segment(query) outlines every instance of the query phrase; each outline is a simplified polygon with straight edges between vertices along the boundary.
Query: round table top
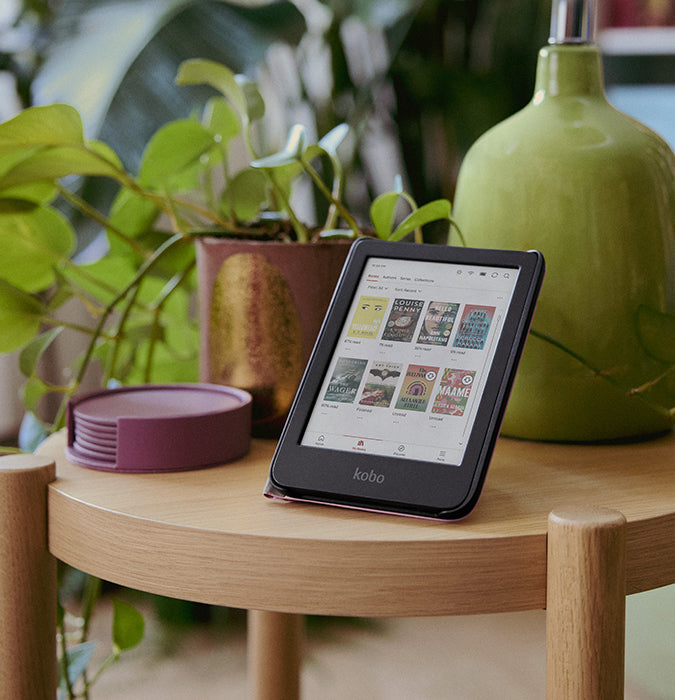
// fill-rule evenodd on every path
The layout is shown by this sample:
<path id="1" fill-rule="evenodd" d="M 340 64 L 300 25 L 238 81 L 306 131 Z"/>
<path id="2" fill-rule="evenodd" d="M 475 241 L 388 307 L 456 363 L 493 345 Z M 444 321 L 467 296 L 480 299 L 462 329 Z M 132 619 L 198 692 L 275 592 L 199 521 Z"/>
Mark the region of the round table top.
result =
<path id="1" fill-rule="evenodd" d="M 38 451 L 57 463 L 57 479 L 49 487 L 49 549 L 57 558 L 96 576 L 132 588 L 188 600 L 235 607 L 298 613 L 364 616 L 406 616 L 470 614 L 543 608 L 546 603 L 546 541 L 548 514 L 554 509 L 580 505 L 603 506 L 621 511 L 627 519 L 627 593 L 632 593 L 675 582 L 675 433 L 650 441 L 621 445 L 558 445 L 499 439 L 478 507 L 462 522 L 444 523 L 309 504 L 270 501 L 262 495 L 275 442 L 254 439 L 248 456 L 231 464 L 196 471 L 142 475 L 99 472 L 73 465 L 64 457 L 65 433 L 50 437 Z"/>

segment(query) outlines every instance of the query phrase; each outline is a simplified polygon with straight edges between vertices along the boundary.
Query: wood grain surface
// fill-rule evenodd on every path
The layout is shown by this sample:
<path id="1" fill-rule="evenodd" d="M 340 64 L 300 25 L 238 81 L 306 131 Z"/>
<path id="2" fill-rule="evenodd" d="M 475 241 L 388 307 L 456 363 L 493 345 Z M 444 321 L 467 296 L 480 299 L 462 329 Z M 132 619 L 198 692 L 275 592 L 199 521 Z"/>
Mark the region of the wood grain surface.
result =
<path id="1" fill-rule="evenodd" d="M 443 523 L 303 504 L 272 502 L 262 496 L 275 443 L 254 439 L 250 455 L 236 463 L 199 471 L 144 475 L 103 473 L 72 465 L 64 458 L 64 434 L 53 435 L 39 451 L 57 462 L 57 480 L 49 486 L 49 548 L 55 556 L 83 570 L 125 586 L 194 601 L 252 609 L 296 613 L 367 616 L 411 616 L 484 613 L 542 608 L 546 606 L 546 555 L 548 516 L 552 510 L 581 506 L 598 506 L 619 510 L 626 518 L 626 592 L 632 593 L 675 582 L 675 434 L 637 444 L 596 446 L 556 445 L 501 439 L 497 446 L 482 497 L 474 513 L 459 523 Z"/>

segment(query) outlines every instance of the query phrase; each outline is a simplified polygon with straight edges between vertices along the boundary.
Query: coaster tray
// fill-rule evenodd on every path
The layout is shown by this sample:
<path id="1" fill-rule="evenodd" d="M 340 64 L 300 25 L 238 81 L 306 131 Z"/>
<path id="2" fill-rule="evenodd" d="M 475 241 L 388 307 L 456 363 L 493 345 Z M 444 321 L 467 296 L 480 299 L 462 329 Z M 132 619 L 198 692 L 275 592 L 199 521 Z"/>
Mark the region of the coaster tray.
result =
<path id="1" fill-rule="evenodd" d="M 92 392 L 70 400 L 67 415 L 67 457 L 76 465 L 99 470 L 132 473 L 183 471 L 221 465 L 245 455 L 250 446 L 252 396 L 243 390 L 219 385 L 195 384 L 143 385 Z"/>

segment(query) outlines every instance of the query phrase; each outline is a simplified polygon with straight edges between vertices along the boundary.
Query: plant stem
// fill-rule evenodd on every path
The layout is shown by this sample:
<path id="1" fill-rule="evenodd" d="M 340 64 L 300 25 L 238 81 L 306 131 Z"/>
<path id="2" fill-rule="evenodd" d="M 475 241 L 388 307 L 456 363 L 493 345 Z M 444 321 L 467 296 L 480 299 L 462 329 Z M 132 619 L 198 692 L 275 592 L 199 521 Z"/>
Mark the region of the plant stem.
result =
<path id="1" fill-rule="evenodd" d="M 419 208 L 414 198 L 410 194 L 405 191 L 401 191 L 400 196 L 408 203 L 411 208 L 413 212 Z M 414 232 L 414 239 L 416 243 L 423 243 L 423 236 L 421 228 L 417 227 Z"/>
<path id="2" fill-rule="evenodd" d="M 675 372 L 675 365 L 672 365 L 656 378 L 645 383 L 637 387 L 630 389 L 628 393 L 630 395 L 634 395 L 639 394 L 652 388 L 658 383 L 667 377 L 671 373 Z M 675 409 L 671 409 L 671 413 L 675 410 Z"/>
<path id="3" fill-rule="evenodd" d="M 62 327 L 88 335 L 91 335 L 92 331 L 91 328 L 67 321 L 49 317 L 42 317 L 41 319 L 42 323 L 51 327 Z"/>
<path id="4" fill-rule="evenodd" d="M 61 195 L 67 201 L 75 208 L 83 214 L 87 216 L 130 246 L 134 252 L 146 260 L 148 256 L 148 251 L 127 235 L 115 227 L 111 225 L 104 215 L 103 215 L 81 198 L 60 185 L 56 185 Z"/>
<path id="5" fill-rule="evenodd" d="M 112 335 L 115 341 L 113 345 L 113 350 L 108 361 L 104 376 L 104 385 L 107 385 L 114 373 L 120 346 L 124 338 L 124 328 L 140 291 L 140 281 L 130 292 L 121 314 L 117 329 Z"/>
<path id="6" fill-rule="evenodd" d="M 212 224 L 214 224 L 226 230 L 231 226 L 231 222 L 219 216 L 213 212 L 195 203 L 188 200 L 173 196 L 166 195 L 166 197 L 161 198 L 163 202 L 162 211 L 170 216 L 175 221 L 176 230 L 180 230 L 184 228 L 183 226 L 178 224 L 176 214 L 175 216 L 176 207 L 180 207 L 197 214 Z M 154 195 L 159 198 L 159 195 Z"/>
<path id="7" fill-rule="evenodd" d="M 65 258 L 61 261 L 64 268 L 63 275 L 73 293 L 87 308 L 93 316 L 97 316 L 100 309 L 91 300 L 87 292 L 82 289 L 81 280 L 75 280 L 79 277 L 104 292 L 110 295 L 114 295 L 118 289 L 86 271 L 81 264 L 78 264 L 70 258 Z M 67 277 L 65 267 L 70 274 Z"/>
<path id="8" fill-rule="evenodd" d="M 98 669 L 91 680 L 87 683 L 86 688 L 86 697 L 89 697 L 88 693 L 88 689 L 93 686 L 101 675 L 111 666 L 118 661 L 119 657 L 119 652 L 114 651 L 110 654 L 107 657 Z"/>
<path id="9" fill-rule="evenodd" d="M 625 385 L 617 381 L 606 371 L 601 370 L 593 365 L 592 363 L 551 336 L 541 333 L 531 327 L 530 334 L 535 337 L 554 346 L 574 359 L 585 367 L 596 376 L 608 382 L 613 386 L 621 391 L 627 396 L 634 396 L 643 403 L 655 410 L 667 416 L 672 417 L 675 409 L 668 409 L 656 403 L 645 398 L 641 392 L 650 387 L 652 383 L 646 383 L 636 389 L 627 389 Z M 671 371 L 669 370 L 655 381 L 658 381 Z"/>
<path id="10" fill-rule="evenodd" d="M 247 114 L 241 114 L 243 130 L 243 140 L 248 151 L 249 155 L 249 161 L 255 160 L 259 157 L 253 144 L 252 131 L 252 123 Z"/>
<path id="11" fill-rule="evenodd" d="M 212 211 L 186 199 L 153 192 L 142 187 L 132 179 L 125 179 L 125 186 L 137 195 L 149 200 L 162 212 L 170 216 L 174 222 L 174 231 L 182 230 L 184 226 L 179 225 L 176 213 L 176 206 L 197 214 L 211 223 L 226 229 L 231 223 L 223 219 Z M 60 185 L 57 185 L 60 193 L 71 205 L 83 214 L 91 219 L 131 247 L 134 252 L 144 259 L 149 258 L 149 251 L 116 227 L 112 226 L 109 220 L 84 200 Z"/>
<path id="12" fill-rule="evenodd" d="M 107 306 L 103 312 L 96 326 L 89 344 L 86 350 L 77 375 L 72 385 L 72 391 L 63 398 L 54 422 L 54 427 L 56 431 L 64 426 L 66 409 L 68 401 L 81 383 L 92 357 L 98 340 L 110 315 L 118 304 L 126 297 L 128 293 L 138 285 L 153 266 L 163 255 L 175 245 L 184 240 L 184 236 L 177 232 L 154 251 L 153 255 L 144 262 L 138 270 L 133 278 L 115 297 Z"/>
<path id="13" fill-rule="evenodd" d="M 357 223 L 339 199 L 335 198 L 333 194 L 329 190 L 316 170 L 312 167 L 310 163 L 301 158 L 301 163 L 304 169 L 310 176 L 322 194 L 335 208 L 348 225 L 357 238 L 360 234 L 360 229 Z"/>
<path id="14" fill-rule="evenodd" d="M 309 236 L 306 228 L 297 217 L 290 203 L 283 190 L 276 181 L 272 172 L 267 168 L 263 168 L 263 172 L 265 173 L 275 192 L 281 201 L 283 208 L 288 215 L 299 242 L 308 242 Z"/>
<path id="15" fill-rule="evenodd" d="M 90 623 L 97 603 L 100 596 L 101 586 L 101 580 L 94 576 L 88 575 L 86 581 L 83 602 L 82 618 L 83 622 L 80 635 L 80 644 L 86 642 L 88 638 Z M 87 669 L 84 668 L 82 675 L 84 686 L 84 699 L 88 700 L 90 684 L 87 677 Z"/>
<path id="16" fill-rule="evenodd" d="M 341 202 L 343 193 L 343 169 L 340 161 L 337 157 L 329 156 L 333 173 L 333 185 L 331 193 L 331 201 L 326 220 L 325 228 L 331 230 L 336 227 L 339 211 L 336 202 Z"/>
<path id="17" fill-rule="evenodd" d="M 75 697 L 73 689 L 68 673 L 68 662 L 66 636 L 65 623 L 65 614 L 59 615 L 57 629 L 58 627 L 58 632 L 60 651 L 60 657 L 59 662 L 61 669 L 62 678 L 65 685 L 68 700 L 74 700 Z"/>
<path id="18" fill-rule="evenodd" d="M 150 342 L 144 376 L 144 380 L 146 383 L 150 382 L 156 342 L 159 335 L 158 331 L 161 312 L 168 299 L 175 290 L 181 286 L 196 264 L 194 260 L 188 267 L 179 274 L 174 276 L 165 286 L 159 296 L 151 306 L 154 308 L 153 317 L 153 325 L 150 337 Z"/>
<path id="19" fill-rule="evenodd" d="M 464 247 L 468 246 L 467 245 L 466 240 L 460 228 L 457 224 L 454 219 L 450 218 L 449 220 L 450 224 L 448 235 L 448 244 L 450 244 L 451 237 L 453 228 L 456 230 L 460 240 L 460 244 Z"/>

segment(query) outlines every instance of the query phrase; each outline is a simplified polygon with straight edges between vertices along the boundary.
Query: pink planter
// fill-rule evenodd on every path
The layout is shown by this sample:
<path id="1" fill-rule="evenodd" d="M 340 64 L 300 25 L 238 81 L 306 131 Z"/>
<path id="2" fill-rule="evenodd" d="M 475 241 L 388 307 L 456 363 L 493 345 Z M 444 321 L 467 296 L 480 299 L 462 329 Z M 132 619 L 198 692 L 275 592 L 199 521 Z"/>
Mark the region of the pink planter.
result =
<path id="1" fill-rule="evenodd" d="M 253 435 L 275 437 L 281 430 L 320 328 L 350 245 L 348 241 L 314 244 L 255 241 L 207 237 L 197 239 L 201 339 L 200 380 L 246 389 L 253 397 Z"/>

